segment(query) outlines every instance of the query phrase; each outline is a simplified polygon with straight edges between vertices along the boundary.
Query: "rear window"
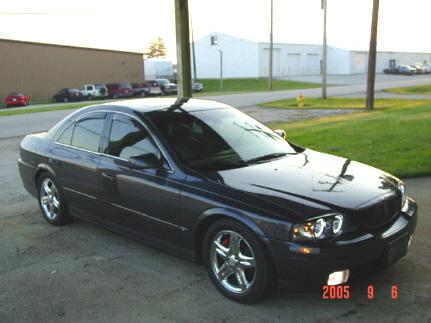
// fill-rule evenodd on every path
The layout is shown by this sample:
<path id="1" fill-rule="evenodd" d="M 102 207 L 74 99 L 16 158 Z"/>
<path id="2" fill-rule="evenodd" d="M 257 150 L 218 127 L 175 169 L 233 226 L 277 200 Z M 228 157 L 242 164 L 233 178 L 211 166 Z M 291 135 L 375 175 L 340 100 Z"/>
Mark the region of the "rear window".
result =
<path id="1" fill-rule="evenodd" d="M 105 85 L 103 84 L 95 84 L 95 87 L 96 89 L 105 88 Z"/>
<path id="2" fill-rule="evenodd" d="M 24 96 L 24 94 L 20 92 L 13 92 L 8 95 L 10 96 Z"/>

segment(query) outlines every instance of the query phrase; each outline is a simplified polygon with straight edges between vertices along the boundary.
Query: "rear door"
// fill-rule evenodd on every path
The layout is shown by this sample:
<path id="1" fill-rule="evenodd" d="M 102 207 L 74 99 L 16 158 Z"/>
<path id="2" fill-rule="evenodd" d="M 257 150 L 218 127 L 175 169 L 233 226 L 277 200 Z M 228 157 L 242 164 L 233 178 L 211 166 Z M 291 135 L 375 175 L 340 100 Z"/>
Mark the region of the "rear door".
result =
<path id="1" fill-rule="evenodd" d="M 80 117 L 66 127 L 51 146 L 49 162 L 56 174 L 56 177 L 62 188 L 70 212 L 79 216 L 91 218 L 97 217 L 100 213 L 99 188 L 97 168 L 100 158 L 100 153 L 99 153 L 101 138 L 105 125 L 108 113 L 104 112 L 91 112 Z"/>
<path id="2" fill-rule="evenodd" d="M 141 121 L 134 117 L 129 115 L 113 113 L 109 128 L 109 135 L 106 149 L 102 155 L 99 166 L 103 218 L 121 229 L 141 238 L 155 238 L 172 243 L 178 244 L 181 228 L 178 224 L 179 220 L 179 186 L 173 177 L 174 173 L 155 141 Z M 156 169 L 131 169 L 129 158 L 149 153 L 154 153 L 162 162 L 162 166 Z"/>

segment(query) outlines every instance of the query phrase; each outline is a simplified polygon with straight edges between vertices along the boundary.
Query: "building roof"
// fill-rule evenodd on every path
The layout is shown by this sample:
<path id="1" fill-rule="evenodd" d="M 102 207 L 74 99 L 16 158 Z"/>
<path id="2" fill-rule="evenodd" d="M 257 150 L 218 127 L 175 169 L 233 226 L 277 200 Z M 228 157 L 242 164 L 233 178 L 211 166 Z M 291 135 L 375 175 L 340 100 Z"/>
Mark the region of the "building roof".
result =
<path id="1" fill-rule="evenodd" d="M 51 46 L 67 48 L 83 49 L 99 51 L 104 51 L 121 53 L 136 54 L 143 55 L 143 52 L 128 51 L 111 49 L 101 48 L 88 47 L 72 45 L 56 44 L 44 42 L 40 42 L 21 40 L 14 39 L 0 38 L 0 41 L 5 41 L 19 43 L 31 44 L 36 45 Z"/>

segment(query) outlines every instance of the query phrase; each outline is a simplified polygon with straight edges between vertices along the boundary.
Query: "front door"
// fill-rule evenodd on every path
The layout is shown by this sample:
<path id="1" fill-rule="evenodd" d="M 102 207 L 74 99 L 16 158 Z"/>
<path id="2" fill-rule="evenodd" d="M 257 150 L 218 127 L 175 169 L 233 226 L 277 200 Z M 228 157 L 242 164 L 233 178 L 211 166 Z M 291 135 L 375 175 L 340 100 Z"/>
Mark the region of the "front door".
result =
<path id="1" fill-rule="evenodd" d="M 101 193 L 103 218 L 115 226 L 143 238 L 155 238 L 177 244 L 181 228 L 178 224 L 179 220 L 179 189 L 173 178 L 173 171 L 166 162 L 160 150 L 141 121 L 134 117 L 123 114 L 113 113 L 110 126 L 109 137 L 104 153 L 101 157 L 98 169 L 101 185 Z M 129 158 L 152 153 L 163 161 L 161 168 L 141 169 L 133 169 Z"/>
<path id="2" fill-rule="evenodd" d="M 100 159 L 99 148 L 101 137 L 104 127 L 107 113 L 103 112 L 93 112 L 82 116 L 65 128 L 63 132 L 51 146 L 49 151 L 50 155 L 49 160 L 50 165 L 56 174 L 56 178 L 61 186 L 68 205 L 69 211 L 73 214 L 90 218 L 99 216 L 100 207 L 98 198 L 99 190 L 97 167 Z"/>

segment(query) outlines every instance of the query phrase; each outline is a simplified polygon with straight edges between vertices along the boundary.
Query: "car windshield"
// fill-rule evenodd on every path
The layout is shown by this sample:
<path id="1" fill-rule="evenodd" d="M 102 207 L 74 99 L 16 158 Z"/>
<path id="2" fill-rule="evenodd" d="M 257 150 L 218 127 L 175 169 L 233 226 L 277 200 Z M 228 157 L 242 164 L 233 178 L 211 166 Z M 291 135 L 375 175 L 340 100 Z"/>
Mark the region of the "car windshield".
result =
<path id="1" fill-rule="evenodd" d="M 124 88 L 128 89 L 132 88 L 130 84 L 128 83 L 120 83 L 119 86 L 120 88 Z"/>
<path id="2" fill-rule="evenodd" d="M 160 79 L 158 80 L 157 80 L 159 84 L 164 85 L 170 84 L 170 82 L 166 79 Z"/>
<path id="3" fill-rule="evenodd" d="M 203 110 L 189 113 L 177 110 L 173 112 L 163 111 L 155 111 L 147 114 L 159 129 L 183 163 L 193 169 L 200 171 L 211 171 L 243 167 L 253 163 L 264 162 L 290 154 L 296 153 L 291 145 L 267 127 L 238 110 L 228 108 L 224 109 Z"/>

